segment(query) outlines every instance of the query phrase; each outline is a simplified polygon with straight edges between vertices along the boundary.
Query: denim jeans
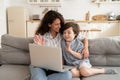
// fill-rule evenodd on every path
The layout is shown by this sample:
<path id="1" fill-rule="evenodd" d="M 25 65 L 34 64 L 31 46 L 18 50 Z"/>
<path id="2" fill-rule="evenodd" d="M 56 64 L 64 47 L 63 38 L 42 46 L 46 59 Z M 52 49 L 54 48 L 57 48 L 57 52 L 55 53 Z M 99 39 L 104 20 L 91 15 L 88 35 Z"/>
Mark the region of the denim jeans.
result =
<path id="1" fill-rule="evenodd" d="M 30 65 L 31 79 L 32 80 L 72 80 L 72 75 L 70 71 L 61 72 L 49 74 L 50 75 L 46 75 L 46 71 L 42 68 L 35 67 L 31 65 Z"/>

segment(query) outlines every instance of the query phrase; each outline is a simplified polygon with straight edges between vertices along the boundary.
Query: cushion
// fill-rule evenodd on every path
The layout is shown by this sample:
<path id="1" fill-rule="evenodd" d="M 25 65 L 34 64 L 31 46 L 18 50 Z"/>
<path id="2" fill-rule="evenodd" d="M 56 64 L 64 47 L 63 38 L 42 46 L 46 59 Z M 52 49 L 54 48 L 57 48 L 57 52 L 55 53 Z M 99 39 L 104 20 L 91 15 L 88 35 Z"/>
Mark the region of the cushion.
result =
<path id="1" fill-rule="evenodd" d="M 108 54 L 113 54 L 113 53 L 117 55 L 118 54 L 120 54 L 120 36 L 117 36 L 115 37 L 100 38 L 94 39 L 89 39 L 89 49 L 91 54 L 99 54 L 97 55 L 103 54 L 101 55 Z"/>
<path id="2" fill-rule="evenodd" d="M 13 47 L 20 49 L 27 50 L 28 52 L 29 48 L 28 44 L 30 43 L 33 43 L 33 38 L 32 37 L 30 38 L 25 38 L 14 36 L 7 34 L 3 35 L 2 34 L 1 41 L 2 48 L 4 44 L 5 45 Z"/>
<path id="3" fill-rule="evenodd" d="M 5 47 L 0 50 L 0 54 L 1 58 L 0 57 L 1 64 L 30 64 L 30 56 L 28 51 L 22 50 L 15 48 L 7 46 L 6 47 L 4 46 Z"/>
<path id="4" fill-rule="evenodd" d="M 1 60 L 1 47 L 0 49 L 0 67 L 2 63 Z"/>
<path id="5" fill-rule="evenodd" d="M 30 60 L 29 49 L 29 43 L 33 43 L 33 38 L 25 38 L 14 36 L 10 36 L 12 35 L 4 34 L 6 35 L 2 35 L 1 43 L 2 47 L 0 51 L 0 63 L 3 64 L 30 64 Z"/>
<path id="6" fill-rule="evenodd" d="M 83 77 L 82 80 L 119 80 L 120 78 L 120 67 L 104 67 L 106 68 L 110 68 L 117 69 L 115 70 L 119 73 L 117 74 L 100 74 L 88 77 Z"/>
<path id="7" fill-rule="evenodd" d="M 30 76 L 30 74 L 29 67 L 24 65 L 2 65 L 0 68 L 0 80 L 29 80 Z"/>
<path id="8" fill-rule="evenodd" d="M 89 39 L 89 44 L 90 58 L 91 64 L 93 65 L 100 66 L 98 65 L 102 66 L 100 65 L 107 66 L 105 65 L 114 66 L 120 66 L 120 63 L 118 63 L 120 60 L 120 36 L 114 36 L 116 37 L 111 37 L 101 38 L 93 39 Z"/>

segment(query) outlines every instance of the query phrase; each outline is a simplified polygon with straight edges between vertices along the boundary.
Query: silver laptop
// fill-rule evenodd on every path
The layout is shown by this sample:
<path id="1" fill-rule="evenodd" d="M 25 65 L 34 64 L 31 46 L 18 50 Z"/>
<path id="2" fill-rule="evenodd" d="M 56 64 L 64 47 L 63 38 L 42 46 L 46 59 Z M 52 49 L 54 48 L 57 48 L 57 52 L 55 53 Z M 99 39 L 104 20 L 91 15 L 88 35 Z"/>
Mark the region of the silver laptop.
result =
<path id="1" fill-rule="evenodd" d="M 35 44 L 29 44 L 30 55 L 31 61 L 31 65 L 38 67 L 39 67 L 52 70 L 62 72 L 67 70 L 73 68 L 72 66 L 66 66 L 64 65 L 63 67 L 62 57 L 62 53 L 61 48 L 55 47 L 42 46 Z"/>

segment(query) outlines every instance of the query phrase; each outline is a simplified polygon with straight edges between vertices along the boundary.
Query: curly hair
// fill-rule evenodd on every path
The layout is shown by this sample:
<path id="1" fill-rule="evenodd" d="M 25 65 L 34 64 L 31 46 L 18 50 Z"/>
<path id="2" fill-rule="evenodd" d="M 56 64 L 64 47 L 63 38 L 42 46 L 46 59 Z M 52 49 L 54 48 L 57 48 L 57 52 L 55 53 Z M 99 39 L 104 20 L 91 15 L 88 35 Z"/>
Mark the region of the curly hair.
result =
<path id="1" fill-rule="evenodd" d="M 49 32 L 50 28 L 48 25 L 49 24 L 51 24 L 55 21 L 53 20 L 60 19 L 61 23 L 60 21 L 61 29 L 64 25 L 64 19 L 62 15 L 58 12 L 56 11 L 51 10 L 47 12 L 44 16 L 38 28 L 35 33 L 36 34 L 38 35 L 39 34 L 43 35 L 47 32 Z"/>

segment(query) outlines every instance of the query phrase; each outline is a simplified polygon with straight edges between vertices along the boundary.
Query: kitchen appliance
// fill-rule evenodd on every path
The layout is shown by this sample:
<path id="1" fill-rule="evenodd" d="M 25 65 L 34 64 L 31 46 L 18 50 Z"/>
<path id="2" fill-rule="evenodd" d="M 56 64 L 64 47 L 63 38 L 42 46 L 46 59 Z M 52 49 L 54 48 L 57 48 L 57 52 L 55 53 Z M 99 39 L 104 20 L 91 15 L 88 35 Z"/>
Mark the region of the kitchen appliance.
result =
<path id="1" fill-rule="evenodd" d="M 120 20 L 120 16 L 119 14 L 116 18 L 116 20 Z"/>
<path id="2" fill-rule="evenodd" d="M 116 16 L 114 12 L 110 12 L 108 15 L 108 20 L 116 20 Z"/>
<path id="3" fill-rule="evenodd" d="M 35 20 L 40 20 L 40 16 L 38 14 L 34 14 L 33 16 L 32 14 L 32 19 Z"/>

